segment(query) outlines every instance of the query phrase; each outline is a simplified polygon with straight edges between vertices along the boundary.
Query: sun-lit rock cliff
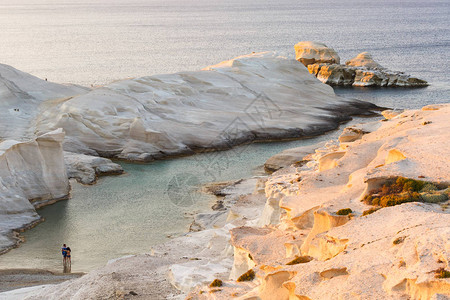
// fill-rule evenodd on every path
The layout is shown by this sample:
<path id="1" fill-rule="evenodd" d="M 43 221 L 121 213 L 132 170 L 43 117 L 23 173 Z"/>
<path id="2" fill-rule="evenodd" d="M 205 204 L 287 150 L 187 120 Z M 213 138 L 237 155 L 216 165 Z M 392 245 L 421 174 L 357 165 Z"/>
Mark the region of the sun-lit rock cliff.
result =
<path id="1" fill-rule="evenodd" d="M 12 230 L 25 227 L 39 220 L 40 216 L 36 213 L 35 208 L 68 197 L 70 188 L 63 157 L 62 142 L 64 138 L 63 130 L 58 129 L 26 142 L 20 142 L 12 140 L 7 140 L 0 143 L 0 252 L 14 246 L 19 241 Z"/>

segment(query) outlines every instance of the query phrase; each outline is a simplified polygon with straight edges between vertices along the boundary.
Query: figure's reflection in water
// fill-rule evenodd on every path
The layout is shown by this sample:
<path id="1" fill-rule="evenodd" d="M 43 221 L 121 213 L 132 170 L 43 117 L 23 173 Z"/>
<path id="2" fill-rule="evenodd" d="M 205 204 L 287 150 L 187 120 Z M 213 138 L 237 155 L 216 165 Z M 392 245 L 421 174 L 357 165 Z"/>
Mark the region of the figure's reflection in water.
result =
<path id="1" fill-rule="evenodd" d="M 71 263 L 70 261 L 64 264 L 63 265 L 63 273 L 71 273 Z"/>

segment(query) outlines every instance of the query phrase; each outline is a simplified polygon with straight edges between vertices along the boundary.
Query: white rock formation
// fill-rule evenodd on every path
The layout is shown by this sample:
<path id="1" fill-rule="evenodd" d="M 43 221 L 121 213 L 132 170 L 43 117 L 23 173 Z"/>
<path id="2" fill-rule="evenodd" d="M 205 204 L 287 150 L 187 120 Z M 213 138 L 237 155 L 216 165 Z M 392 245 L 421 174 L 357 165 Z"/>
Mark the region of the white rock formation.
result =
<path id="1" fill-rule="evenodd" d="M 360 130 L 356 136 L 342 135 L 342 142 L 330 142 L 308 157 L 309 162 L 300 167 L 292 166 L 277 171 L 267 180 L 259 178 L 252 194 L 248 181 L 236 183 L 225 195 L 234 190 L 245 195 L 234 195 L 224 203 L 228 210 L 226 219 L 219 218 L 203 231 L 191 233 L 154 248 L 152 254 L 120 259 L 79 279 L 54 286 L 38 288 L 28 292 L 19 291 L 22 299 L 56 299 L 61 296 L 73 299 L 127 297 L 132 290 L 143 299 L 154 297 L 169 298 L 175 294 L 184 295 L 173 287 L 185 292 L 191 288 L 188 299 L 447 299 L 450 295 L 450 279 L 436 277 L 438 269 L 449 270 L 450 252 L 450 221 L 449 200 L 438 204 L 413 202 L 380 209 L 363 217 L 363 212 L 374 207 L 359 201 L 369 190 L 391 178 L 401 176 L 429 181 L 445 186 L 450 185 L 449 167 L 450 131 L 448 120 L 450 113 L 450 104 L 428 106 L 416 111 L 406 111 L 387 121 L 355 126 L 349 131 Z M 236 282 L 236 277 L 252 267 L 257 277 L 249 282 Z M 223 280 L 221 288 L 198 284 L 210 282 L 214 277 Z M 336 211 L 349 207 L 353 213 L 339 216 Z M 265 227 L 258 227 L 259 215 L 267 220 Z M 14 298 L 14 292 L 0 294 L 6 299 Z M 265 216 L 267 206 L 271 212 L 279 211 Z M 264 200 L 266 207 L 261 215 Z M 229 240 L 234 247 L 230 250 Z"/>
<path id="2" fill-rule="evenodd" d="M 81 94 L 85 93 L 89 90 L 80 86 L 70 85 L 64 85 L 47 82 L 31 75 L 20 71 L 8 65 L 0 64 L 0 141 L 3 139 L 11 139 L 18 140 L 34 138 L 34 133 L 35 127 L 33 123 L 40 110 L 52 105 L 61 100 Z"/>
<path id="3" fill-rule="evenodd" d="M 91 156 L 82 154 L 78 154 L 70 152 L 64 152 L 64 159 L 67 169 L 67 174 L 69 179 L 72 178 L 83 184 L 94 184 L 99 176 L 114 175 L 122 174 L 124 172 L 122 168 L 119 164 L 114 163 L 110 160 L 106 158 Z"/>
<path id="4" fill-rule="evenodd" d="M 242 56 L 207 68 L 201 71 L 152 76 L 116 82 L 83 95 L 59 102 L 42 112 L 37 122 L 37 133 L 44 132 L 61 127 L 66 131 L 65 150 L 74 152 L 142 161 L 147 161 L 172 155 L 187 153 L 207 148 L 214 149 L 225 149 L 241 143 L 270 138 L 300 137 L 323 132 L 336 127 L 339 121 L 345 119 L 352 113 L 365 112 L 374 106 L 367 103 L 343 99 L 336 96 L 331 88 L 314 79 L 302 65 L 296 61 L 280 57 L 270 52 Z"/>
<path id="5" fill-rule="evenodd" d="M 231 242 L 234 247 L 234 263 L 230 278 L 219 288 L 199 287 L 190 293 L 191 299 L 229 299 L 233 296 L 243 299 L 442 299 L 450 298 L 450 278 L 438 278 L 439 270 L 449 271 L 450 251 L 450 221 L 449 200 L 436 204 L 415 202 L 382 208 L 363 217 L 363 213 L 374 207 L 361 202 L 363 196 L 378 185 L 399 176 L 432 182 L 444 188 L 450 186 L 449 160 L 450 130 L 448 119 L 450 115 L 450 104 L 429 106 L 417 111 L 405 111 L 393 119 L 357 127 L 360 131 L 351 137 L 348 133 L 356 129 L 344 130 L 340 144 L 328 144 L 322 149 L 318 149 L 310 162 L 300 167 L 291 167 L 274 173 L 266 183 L 266 210 L 273 212 L 272 216 L 263 216 L 269 226 L 263 227 L 237 227 L 231 230 Z M 240 274 L 251 268 L 256 272 L 256 278 L 247 284 L 234 281 Z M 352 209 L 351 215 L 338 215 L 338 211 L 345 208 Z"/>
<path id="6" fill-rule="evenodd" d="M 383 67 L 375 61 L 368 52 L 362 52 L 355 57 L 347 61 L 345 65 L 339 64 L 339 59 L 333 59 L 337 55 L 334 50 L 321 43 L 301 42 L 295 45 L 296 59 L 304 64 L 308 69 L 311 74 L 315 75 L 318 79 L 324 83 L 334 86 L 383 87 L 423 87 L 428 85 L 426 81 L 412 77 L 402 72 L 391 71 Z"/>
<path id="7" fill-rule="evenodd" d="M 204 149 L 226 149 L 241 143 L 264 139 L 301 137 L 320 133 L 337 127 L 339 121 L 348 120 L 350 114 L 365 113 L 376 107 L 366 102 L 345 99 L 335 96 L 333 90 L 312 78 L 305 68 L 294 60 L 283 58 L 270 51 L 243 56 L 208 67 L 201 71 L 151 76 L 115 82 L 92 91 L 76 86 L 66 86 L 47 82 L 4 65 L 0 65 L 0 139 L 12 138 L 19 140 L 33 137 L 62 127 L 66 133 L 64 148 L 68 152 L 141 161 L 148 161 L 168 156 L 190 153 Z"/>
<path id="8" fill-rule="evenodd" d="M 300 61 L 306 66 L 312 64 L 319 63 L 340 64 L 340 58 L 336 51 L 322 43 L 310 41 L 303 41 L 298 43 L 294 46 L 296 54 L 296 60 Z"/>
<path id="9" fill-rule="evenodd" d="M 38 137 L 28 142 L 22 142 L 7 140 L 0 143 L 0 252 L 16 245 L 18 239 L 13 230 L 28 226 L 41 219 L 36 212 L 34 208 L 68 197 L 70 187 L 63 158 L 62 143 L 65 134 L 59 129 Z"/>

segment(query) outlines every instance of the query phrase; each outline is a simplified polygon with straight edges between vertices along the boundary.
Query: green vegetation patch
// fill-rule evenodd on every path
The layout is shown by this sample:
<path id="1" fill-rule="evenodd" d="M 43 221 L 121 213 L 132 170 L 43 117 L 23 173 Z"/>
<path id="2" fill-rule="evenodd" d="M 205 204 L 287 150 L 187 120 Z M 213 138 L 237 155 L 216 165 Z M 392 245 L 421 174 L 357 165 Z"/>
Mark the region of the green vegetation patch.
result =
<path id="1" fill-rule="evenodd" d="M 245 273 L 240 276 L 237 280 L 239 282 L 250 281 L 254 280 L 255 276 L 255 273 L 252 268 Z"/>
<path id="2" fill-rule="evenodd" d="M 223 285 L 223 284 L 222 280 L 218 279 L 214 279 L 209 286 L 210 287 L 222 287 Z"/>
<path id="3" fill-rule="evenodd" d="M 438 278 L 442 279 L 446 278 L 450 278 L 450 271 L 445 270 L 444 268 L 441 268 L 435 271 L 435 278 Z"/>
<path id="4" fill-rule="evenodd" d="M 381 208 L 370 208 L 370 209 L 363 211 L 362 217 L 363 216 L 369 215 L 379 210 Z"/>
<path id="5" fill-rule="evenodd" d="M 336 212 L 337 215 L 347 215 L 353 212 L 352 211 L 350 208 L 344 208 L 346 209 L 341 209 Z"/>
<path id="6" fill-rule="evenodd" d="M 294 265 L 303 263 L 307 263 L 314 259 L 313 258 L 309 256 L 301 256 L 297 257 L 291 261 L 285 264 L 288 265 Z"/>
<path id="7" fill-rule="evenodd" d="M 406 237 L 403 236 L 401 237 L 396 238 L 393 242 L 394 245 L 397 245 L 401 243 L 405 240 Z"/>
<path id="8" fill-rule="evenodd" d="M 424 181 L 400 177 L 399 177 L 395 180 L 389 180 L 380 188 L 369 192 L 363 199 L 366 204 L 384 207 L 393 206 L 409 202 L 415 202 L 438 203 L 448 200 L 450 188 L 440 190 L 438 186 L 432 183 Z"/>

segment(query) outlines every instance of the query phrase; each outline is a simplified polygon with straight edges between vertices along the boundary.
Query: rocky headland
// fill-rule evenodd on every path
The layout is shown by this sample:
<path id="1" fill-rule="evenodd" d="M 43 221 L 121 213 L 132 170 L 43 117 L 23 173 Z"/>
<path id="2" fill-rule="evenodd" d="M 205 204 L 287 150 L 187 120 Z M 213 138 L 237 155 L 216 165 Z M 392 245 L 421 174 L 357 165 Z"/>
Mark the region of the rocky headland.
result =
<path id="1" fill-rule="evenodd" d="M 425 80 L 419 79 L 398 71 L 392 71 L 375 62 L 371 54 L 367 52 L 362 52 L 355 57 L 345 62 L 345 64 L 340 64 L 340 58 L 336 51 L 322 43 L 308 41 L 304 41 L 295 45 L 296 59 L 301 62 L 308 68 L 309 72 L 318 78 L 322 82 L 332 86 L 376 87 L 426 87 L 428 84 Z"/>
<path id="2" fill-rule="evenodd" d="M 81 154 L 138 161 L 149 161 L 175 155 L 190 154 L 204 150 L 224 150 L 239 144 L 260 140 L 307 137 L 337 128 L 340 122 L 349 120 L 351 114 L 366 114 L 377 107 L 369 103 L 337 97 L 330 87 L 321 83 L 311 76 L 304 66 L 293 59 L 288 59 L 271 52 L 264 52 L 242 56 L 208 67 L 201 71 L 151 76 L 115 82 L 91 91 L 77 88 L 54 84 L 41 95 L 35 89 L 39 79 L 8 68 L 14 75 L 10 80 L 5 74 L 0 81 L 9 82 L 0 88 L 13 96 L 1 103 L 3 116 L 0 120 L 0 138 L 20 139 L 34 134 L 39 135 L 62 127 L 66 134 L 63 145 L 65 151 Z M 17 129 L 12 133 L 8 131 L 8 124 Z M 50 83 L 40 80 L 43 87 Z"/>

